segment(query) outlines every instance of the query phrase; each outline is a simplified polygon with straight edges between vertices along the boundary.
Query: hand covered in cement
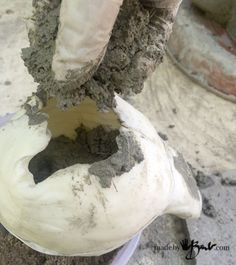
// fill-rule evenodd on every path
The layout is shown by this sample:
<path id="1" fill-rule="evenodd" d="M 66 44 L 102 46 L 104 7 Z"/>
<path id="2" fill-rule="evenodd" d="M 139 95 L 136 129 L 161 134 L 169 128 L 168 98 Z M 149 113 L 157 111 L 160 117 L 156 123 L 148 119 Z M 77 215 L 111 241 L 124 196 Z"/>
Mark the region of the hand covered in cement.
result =
<path id="1" fill-rule="evenodd" d="M 44 1 L 33 1 L 35 11 L 33 17 L 34 27 L 29 33 L 30 47 L 22 50 L 22 56 L 29 71 L 39 85 L 38 90 L 38 96 L 46 100 L 50 97 L 56 97 L 61 108 L 77 105 L 87 96 L 95 100 L 99 109 L 106 109 L 112 107 L 115 93 L 123 95 L 128 95 L 141 92 L 145 80 L 148 76 L 162 60 L 164 54 L 166 43 L 171 32 L 173 22 L 181 0 L 81 0 L 56 0 Z"/>
<path id="2" fill-rule="evenodd" d="M 115 22 L 123 0 L 76 0 L 72 1 L 68 0 L 62 0 L 59 19 L 60 21 L 56 42 L 56 48 L 52 63 L 52 68 L 55 74 L 55 78 L 58 80 L 65 80 L 68 72 L 76 72 L 77 75 L 81 75 L 83 82 L 88 80 L 97 68 L 104 56 L 111 34 Z M 181 2 L 178 0 L 141 0 L 143 6 L 153 9 L 153 10 L 162 8 L 167 9 L 173 8 L 177 10 L 178 4 Z"/>
<path id="3" fill-rule="evenodd" d="M 121 5 L 124 0 L 62 0 L 61 4 L 59 21 L 60 21 L 56 42 L 56 48 L 52 63 L 52 68 L 55 74 L 55 78 L 58 80 L 65 80 L 68 72 L 76 72 L 76 74 L 81 76 L 83 83 L 88 80 L 97 68 L 104 56 L 111 33 L 113 27 Z"/>

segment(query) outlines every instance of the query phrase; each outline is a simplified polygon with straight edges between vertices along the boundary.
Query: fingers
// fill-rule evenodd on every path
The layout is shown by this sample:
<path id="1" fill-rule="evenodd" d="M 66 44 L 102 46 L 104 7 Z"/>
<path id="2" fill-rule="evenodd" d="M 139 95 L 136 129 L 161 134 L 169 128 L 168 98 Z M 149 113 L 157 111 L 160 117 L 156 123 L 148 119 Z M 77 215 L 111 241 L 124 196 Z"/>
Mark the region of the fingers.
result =
<path id="1" fill-rule="evenodd" d="M 56 80 L 65 80 L 68 73 L 72 71 L 82 78 L 84 82 L 88 80 L 97 68 L 104 55 L 110 38 L 111 32 L 123 0 L 76 0 L 63 0 L 61 5 L 60 16 L 60 23 L 56 41 L 56 46 L 52 64 L 52 68 L 55 74 Z"/>

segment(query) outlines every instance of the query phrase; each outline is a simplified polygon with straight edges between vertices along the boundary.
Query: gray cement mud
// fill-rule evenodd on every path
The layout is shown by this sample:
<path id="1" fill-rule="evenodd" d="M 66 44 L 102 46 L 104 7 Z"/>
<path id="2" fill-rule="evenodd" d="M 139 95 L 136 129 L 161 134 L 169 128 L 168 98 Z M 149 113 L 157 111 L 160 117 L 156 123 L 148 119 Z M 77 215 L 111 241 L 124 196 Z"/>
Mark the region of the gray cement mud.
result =
<path id="1" fill-rule="evenodd" d="M 214 180 L 209 175 L 205 175 L 202 171 L 197 171 L 194 176 L 197 183 L 197 185 L 200 189 L 204 189 L 210 187 L 214 185 Z"/>
<path id="2" fill-rule="evenodd" d="M 43 181 L 55 172 L 61 169 L 77 164 L 90 164 L 89 173 L 98 176 L 103 189 L 111 186 L 112 177 L 119 176 L 125 172 L 129 172 L 134 167 L 136 163 L 140 163 L 143 159 L 143 155 L 138 144 L 134 138 L 132 133 L 120 133 L 119 130 L 108 130 L 101 126 L 99 126 L 91 130 L 86 130 L 83 125 L 76 130 L 77 134 L 77 138 L 74 140 L 68 138 L 63 135 L 52 139 L 45 150 L 36 155 L 29 163 L 29 169 L 33 175 L 36 184 Z"/>
<path id="3" fill-rule="evenodd" d="M 199 200 L 201 200 L 200 199 L 198 191 L 197 184 L 193 176 L 191 169 L 185 161 L 183 157 L 179 152 L 177 157 L 174 157 L 174 163 L 175 167 L 177 170 L 183 177 L 187 185 L 187 187 L 190 193 L 194 199 Z"/>
<path id="4" fill-rule="evenodd" d="M 212 204 L 210 200 L 211 199 L 206 198 L 208 197 L 203 196 L 202 211 L 205 215 L 212 218 L 216 218 L 217 214 L 217 212 L 215 208 Z"/>
<path id="5" fill-rule="evenodd" d="M 87 96 L 91 97 L 102 110 L 113 106 L 114 91 L 123 95 L 128 95 L 141 92 L 144 81 L 148 76 L 162 60 L 164 49 L 169 32 L 167 25 L 173 21 L 173 17 L 168 12 L 168 10 L 157 9 L 157 11 L 146 9 L 141 5 L 139 0 L 125 0 L 114 27 L 104 60 L 95 73 L 93 69 L 89 73 L 94 77 L 78 75 L 72 71 L 68 73 L 66 82 L 59 82 L 54 79 L 54 75 L 51 69 L 51 65 L 54 52 L 59 20 L 60 0 L 54 0 L 43 3 L 43 1 L 33 1 L 35 12 L 32 19 L 34 21 L 35 29 L 29 31 L 30 47 L 22 49 L 22 57 L 30 73 L 39 84 L 38 89 L 38 94 L 41 98 L 46 100 L 52 96 L 57 96 L 60 107 L 68 107 L 72 105 L 77 105 Z"/>
<path id="6" fill-rule="evenodd" d="M 119 176 L 126 172 L 128 172 L 134 167 L 136 163 L 141 163 L 144 159 L 144 157 L 140 147 L 131 132 L 127 133 L 122 132 L 117 138 L 116 140 L 118 148 L 118 151 L 109 157 L 105 160 L 98 162 L 93 163 L 89 169 L 89 173 L 96 175 L 100 178 L 100 182 L 103 188 L 111 186 L 112 177 Z"/>
<path id="7" fill-rule="evenodd" d="M 35 125 L 42 123 L 48 119 L 48 116 L 45 114 L 40 112 L 39 109 L 39 102 L 35 102 L 37 103 L 33 106 L 28 103 L 28 101 L 26 101 L 25 105 L 24 103 L 24 108 L 26 112 L 26 114 L 29 118 L 28 124 L 30 125 L 28 126 Z M 30 98 L 27 99 L 30 100 Z"/>

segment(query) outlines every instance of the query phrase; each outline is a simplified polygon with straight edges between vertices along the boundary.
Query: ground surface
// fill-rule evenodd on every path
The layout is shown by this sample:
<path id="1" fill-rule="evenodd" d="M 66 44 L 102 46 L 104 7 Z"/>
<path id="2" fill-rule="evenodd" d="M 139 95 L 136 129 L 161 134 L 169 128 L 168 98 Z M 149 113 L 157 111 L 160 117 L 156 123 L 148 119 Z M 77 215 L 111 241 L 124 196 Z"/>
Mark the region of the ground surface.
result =
<path id="1" fill-rule="evenodd" d="M 131 102 L 151 119 L 156 129 L 168 138 L 171 145 L 183 154 L 196 170 L 201 170 L 210 176 L 198 174 L 198 183 L 204 196 L 204 205 L 201 219 L 186 222 L 174 217 L 168 216 L 159 218 L 148 227 L 143 233 L 139 247 L 130 261 L 128 265 L 143 265 L 190 264 L 209 265 L 218 264 L 232 265 L 236 263 L 235 254 L 235 234 L 234 230 L 236 207 L 235 172 L 224 173 L 235 168 L 236 148 L 236 105 L 220 98 L 212 94 L 190 80 L 166 57 L 164 62 L 147 82 L 145 90 Z M 26 98 L 37 87 L 26 70 L 20 57 L 20 48 L 27 47 L 27 32 L 24 21 L 26 17 L 30 15 L 30 8 L 29 1 L 16 0 L 12 1 L 2 0 L 0 12 L 0 116 L 10 113 L 15 112 Z M 96 259 L 86 259 L 82 261 L 75 258 L 55 258 L 38 254 L 22 244 L 11 236 L 0 233 L 0 265 L 76 265 L 101 264 L 106 265 L 107 262 Z M 179 241 L 186 238 L 191 238 L 207 245 L 209 241 L 222 246 L 230 246 L 229 251 L 201 251 L 197 258 L 190 261 L 185 260 L 186 253 L 180 250 L 164 250 L 157 247 L 164 247 L 167 243 L 174 244 L 180 248 Z M 218 176 L 213 173 L 220 172 Z"/>

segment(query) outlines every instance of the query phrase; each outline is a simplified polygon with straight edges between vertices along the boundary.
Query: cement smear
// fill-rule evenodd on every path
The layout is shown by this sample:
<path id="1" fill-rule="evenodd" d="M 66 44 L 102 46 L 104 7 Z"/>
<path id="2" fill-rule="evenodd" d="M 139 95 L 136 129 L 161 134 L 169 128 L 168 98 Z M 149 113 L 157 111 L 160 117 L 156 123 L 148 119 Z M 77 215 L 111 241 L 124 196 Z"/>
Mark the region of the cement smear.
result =
<path id="1" fill-rule="evenodd" d="M 34 125 L 36 125 L 42 123 L 48 119 L 47 115 L 39 111 L 39 102 L 36 102 L 36 105 L 33 106 L 27 102 L 24 104 L 24 108 L 26 112 L 26 114 L 29 118 L 29 123 L 28 121 L 29 126 Z"/>
<path id="2" fill-rule="evenodd" d="M 209 175 L 205 175 L 202 171 L 197 171 L 195 175 L 194 176 L 195 179 L 197 183 L 197 185 L 200 189 L 204 189 L 210 187 L 214 185 L 214 180 Z"/>
<path id="3" fill-rule="evenodd" d="M 103 187 L 111 187 L 112 177 L 119 176 L 126 172 L 128 172 L 134 167 L 136 163 L 140 163 L 145 159 L 142 152 L 132 133 L 131 132 L 127 133 L 122 132 L 117 138 L 116 143 L 117 141 L 118 151 L 111 156 L 106 159 L 106 160 L 92 164 L 89 170 L 90 173 L 96 175 L 100 178 L 100 182 Z"/>
<path id="4" fill-rule="evenodd" d="M 175 167 L 177 170 L 183 177 L 187 185 L 187 187 L 190 193 L 194 199 L 199 200 L 200 200 L 199 194 L 198 191 L 197 184 L 193 176 L 193 174 L 190 168 L 186 162 L 185 161 L 183 157 L 180 153 L 178 153 L 178 157 L 174 157 L 174 163 Z"/>
<path id="5" fill-rule="evenodd" d="M 155 11 L 146 9 L 140 4 L 139 0 L 125 0 L 115 24 L 105 57 L 102 63 L 91 79 L 86 74 L 83 78 L 75 72 L 68 72 L 67 80 L 62 82 L 55 81 L 51 66 L 53 56 L 55 48 L 55 42 L 59 22 L 60 0 L 53 0 L 51 1 L 33 1 L 35 12 L 33 17 L 35 29 L 29 31 L 30 47 L 22 50 L 22 57 L 30 73 L 39 84 L 38 89 L 38 95 L 46 100 L 52 96 L 57 96 L 60 107 L 68 107 L 74 105 L 78 105 L 87 95 L 95 101 L 100 109 L 105 109 L 113 106 L 114 91 L 123 95 L 128 95 L 141 92 L 144 81 L 150 73 L 154 70 L 156 65 L 161 62 L 164 53 L 164 49 L 169 32 L 166 22 L 173 22 L 173 17 L 169 15 L 168 10 L 156 9 Z M 90 76 L 94 73 L 93 65 L 91 67 Z"/>
<path id="6" fill-rule="evenodd" d="M 143 159 L 143 155 L 140 148 L 134 139 L 132 133 L 121 133 L 117 130 L 111 130 L 109 131 L 105 128 L 101 126 L 91 130 L 87 131 L 83 125 L 77 129 L 77 138 L 74 140 L 68 138 L 64 136 L 60 136 L 51 140 L 46 149 L 35 156 L 29 163 L 29 169 L 34 176 L 34 180 L 36 184 L 43 181 L 55 172 L 61 169 L 77 164 L 91 164 L 89 172 L 99 177 L 100 184 L 105 188 L 110 187 L 112 179 L 112 177 L 118 176 L 126 172 L 130 171 L 136 162 L 140 163 Z"/>
<path id="7" fill-rule="evenodd" d="M 204 196 L 203 197 L 202 212 L 207 216 L 211 218 L 216 218 L 217 214 L 217 212 L 215 208 L 212 204 L 210 200 Z"/>

